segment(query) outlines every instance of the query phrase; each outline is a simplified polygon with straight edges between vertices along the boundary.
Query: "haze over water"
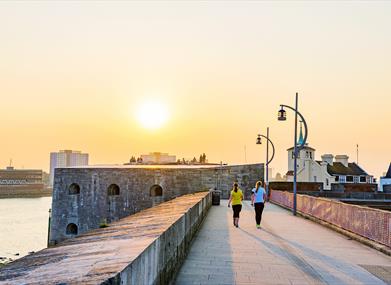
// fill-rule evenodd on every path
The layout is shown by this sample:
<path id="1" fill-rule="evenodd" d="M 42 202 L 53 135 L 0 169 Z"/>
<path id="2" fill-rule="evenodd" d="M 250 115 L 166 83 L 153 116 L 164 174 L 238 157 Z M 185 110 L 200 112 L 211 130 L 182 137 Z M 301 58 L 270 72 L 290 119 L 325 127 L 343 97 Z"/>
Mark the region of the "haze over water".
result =
<path id="1" fill-rule="evenodd" d="M 31 251 L 37 251 L 47 247 L 48 221 L 49 214 L 48 211 L 51 207 L 52 197 L 43 197 L 41 198 L 26 198 L 4 199 L 0 199 L 0 223 L 1 227 L 0 232 L 0 257 L 4 257 L 16 259 L 28 254 Z M 19 252 L 19 256 L 14 255 Z"/>

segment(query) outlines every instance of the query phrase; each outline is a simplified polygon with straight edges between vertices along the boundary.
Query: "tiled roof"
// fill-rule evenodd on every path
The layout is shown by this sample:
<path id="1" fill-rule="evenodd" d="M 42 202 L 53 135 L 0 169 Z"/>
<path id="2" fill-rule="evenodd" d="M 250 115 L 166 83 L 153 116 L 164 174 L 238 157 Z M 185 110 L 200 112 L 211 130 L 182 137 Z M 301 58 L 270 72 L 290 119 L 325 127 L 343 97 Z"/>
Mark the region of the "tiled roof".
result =
<path id="1" fill-rule="evenodd" d="M 289 171 L 285 174 L 288 176 L 293 176 L 294 172 L 295 171 Z"/>
<path id="2" fill-rule="evenodd" d="M 353 175 L 358 176 L 362 175 L 364 176 L 368 175 L 366 172 L 355 163 L 348 163 L 348 167 L 339 162 L 334 162 L 333 165 L 328 164 L 327 169 L 328 173 L 331 175 Z"/>

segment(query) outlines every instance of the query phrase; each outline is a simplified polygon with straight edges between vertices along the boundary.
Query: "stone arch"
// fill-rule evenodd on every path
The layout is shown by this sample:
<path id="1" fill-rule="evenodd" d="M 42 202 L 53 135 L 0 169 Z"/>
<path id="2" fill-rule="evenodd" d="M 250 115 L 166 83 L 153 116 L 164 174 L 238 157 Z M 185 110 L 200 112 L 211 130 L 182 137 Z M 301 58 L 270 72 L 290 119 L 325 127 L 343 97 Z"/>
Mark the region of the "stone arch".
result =
<path id="1" fill-rule="evenodd" d="M 71 195 L 75 195 L 80 194 L 80 186 L 76 183 L 72 183 L 68 188 L 68 194 Z"/>
<path id="2" fill-rule="evenodd" d="M 111 184 L 107 189 L 108 196 L 116 196 L 120 195 L 120 189 L 118 185 L 116 184 Z"/>
<path id="3" fill-rule="evenodd" d="M 78 233 L 78 226 L 76 224 L 72 223 L 71 223 L 67 225 L 66 230 L 66 234 L 69 235 L 77 235 Z"/>
<path id="4" fill-rule="evenodd" d="M 159 185 L 156 184 L 154 185 L 150 188 L 150 196 L 152 197 L 156 197 L 163 196 L 163 188 Z"/>

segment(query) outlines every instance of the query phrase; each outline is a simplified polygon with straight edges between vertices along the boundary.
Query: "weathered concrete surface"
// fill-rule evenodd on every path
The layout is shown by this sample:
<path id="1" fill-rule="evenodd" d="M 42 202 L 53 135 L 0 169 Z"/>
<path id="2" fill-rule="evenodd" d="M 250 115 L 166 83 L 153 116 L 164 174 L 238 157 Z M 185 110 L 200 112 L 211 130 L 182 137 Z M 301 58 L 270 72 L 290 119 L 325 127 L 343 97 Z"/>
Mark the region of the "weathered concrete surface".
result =
<path id="1" fill-rule="evenodd" d="M 232 209 L 226 207 L 227 202 L 223 200 L 221 207 L 212 207 L 193 243 L 190 251 L 182 267 L 176 280 L 176 285 L 207 284 L 244 284 L 248 285 L 271 284 L 291 285 L 320 284 L 340 285 L 345 284 L 391 284 L 391 258 L 375 250 L 309 220 L 292 215 L 289 211 L 269 203 L 266 206 L 261 225 L 261 230 L 256 229 L 253 209 L 246 200 L 241 213 L 240 228 L 235 228 L 232 224 Z"/>
<path id="2" fill-rule="evenodd" d="M 68 240 L 54 247 L 46 249 L 29 256 L 20 259 L 0 269 L 0 284 L 165 284 L 170 280 L 185 256 L 192 238 L 206 214 L 211 204 L 211 192 L 201 192 L 183 196 L 125 218 L 113 223 L 107 228 L 97 229 Z"/>
<path id="3" fill-rule="evenodd" d="M 68 224 L 76 225 L 78 234 L 99 228 L 100 223 L 105 221 L 112 222 L 176 197 L 196 191 L 211 189 L 215 187 L 223 191 L 223 196 L 227 197 L 234 181 L 238 181 L 241 187 L 248 196 L 256 181 L 263 177 L 263 164 L 250 164 L 246 165 L 208 166 L 95 166 L 68 168 L 57 168 L 55 172 L 52 208 L 52 218 L 50 234 L 50 243 L 53 244 L 74 236 L 72 232 L 66 232 Z M 151 196 L 151 189 L 154 185 L 162 188 L 162 196 Z M 118 195 L 109 195 L 109 185 L 116 185 L 119 190 Z M 79 185 L 79 194 L 70 194 L 70 185 Z"/>

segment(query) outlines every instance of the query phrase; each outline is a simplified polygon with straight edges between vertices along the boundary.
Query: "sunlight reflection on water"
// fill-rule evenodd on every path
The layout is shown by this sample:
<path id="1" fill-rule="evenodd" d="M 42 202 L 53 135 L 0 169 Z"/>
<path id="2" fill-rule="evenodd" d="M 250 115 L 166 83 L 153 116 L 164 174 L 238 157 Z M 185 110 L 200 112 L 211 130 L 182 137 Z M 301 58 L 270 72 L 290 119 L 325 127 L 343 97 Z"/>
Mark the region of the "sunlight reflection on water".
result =
<path id="1" fill-rule="evenodd" d="M 39 198 L 22 198 L 0 199 L 0 257 L 4 257 L 16 259 L 28 254 L 31 251 L 37 251 L 46 247 L 47 243 L 49 208 L 50 210 L 52 197 L 43 197 Z M 17 252 L 20 256 L 16 256 Z"/>

